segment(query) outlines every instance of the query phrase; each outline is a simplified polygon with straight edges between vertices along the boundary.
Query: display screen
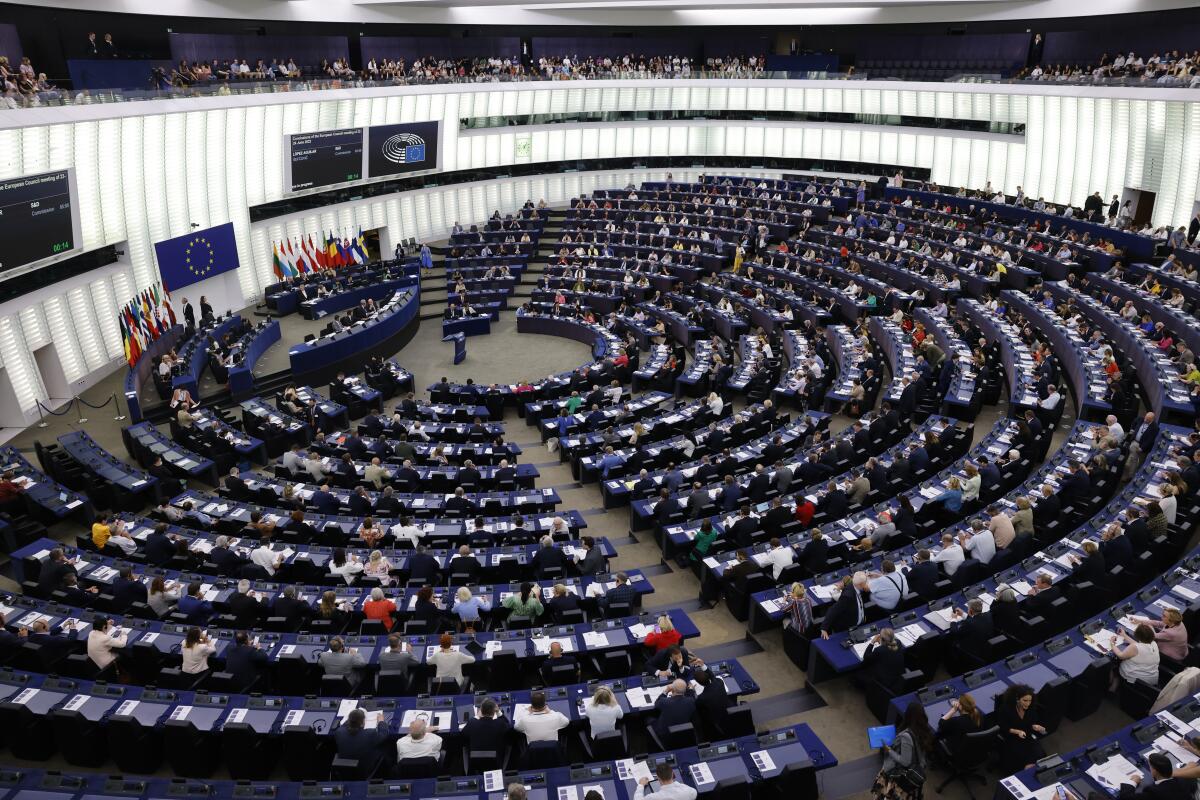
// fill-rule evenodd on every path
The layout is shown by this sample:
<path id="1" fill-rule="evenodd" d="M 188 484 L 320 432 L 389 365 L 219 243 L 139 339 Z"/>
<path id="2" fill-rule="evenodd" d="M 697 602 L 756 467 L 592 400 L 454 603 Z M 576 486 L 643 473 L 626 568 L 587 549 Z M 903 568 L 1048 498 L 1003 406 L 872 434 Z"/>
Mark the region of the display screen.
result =
<path id="1" fill-rule="evenodd" d="M 0 240 L 5 244 L 0 250 L 0 270 L 8 270 L 43 259 L 63 254 L 75 249 L 79 239 L 78 215 L 75 208 L 69 170 L 54 172 L 0 180 Z"/>
<path id="2" fill-rule="evenodd" d="M 376 126 L 368 128 L 368 175 L 372 178 L 437 169 L 439 165 L 439 121 Z"/>
<path id="3" fill-rule="evenodd" d="M 290 169 L 289 192 L 359 180 L 363 177 L 363 128 L 356 128 L 289 135 L 289 150 L 288 148 Z"/>

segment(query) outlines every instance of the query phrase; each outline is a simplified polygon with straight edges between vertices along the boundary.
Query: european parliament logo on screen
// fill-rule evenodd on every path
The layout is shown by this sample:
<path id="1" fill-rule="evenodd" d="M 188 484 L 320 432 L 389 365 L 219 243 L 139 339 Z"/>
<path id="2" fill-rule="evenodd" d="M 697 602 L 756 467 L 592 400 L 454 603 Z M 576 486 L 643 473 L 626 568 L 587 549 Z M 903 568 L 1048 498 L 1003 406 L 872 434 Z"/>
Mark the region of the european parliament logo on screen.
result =
<path id="1" fill-rule="evenodd" d="M 372 178 L 424 170 L 436 169 L 438 165 L 438 144 L 439 122 L 434 121 L 381 126 L 374 126 L 368 129 L 369 156 L 368 165 L 368 176 Z"/>
<path id="2" fill-rule="evenodd" d="M 155 250 L 163 285 L 169 292 L 235 269 L 239 266 L 236 240 L 232 222 L 199 231 L 155 243 Z"/>

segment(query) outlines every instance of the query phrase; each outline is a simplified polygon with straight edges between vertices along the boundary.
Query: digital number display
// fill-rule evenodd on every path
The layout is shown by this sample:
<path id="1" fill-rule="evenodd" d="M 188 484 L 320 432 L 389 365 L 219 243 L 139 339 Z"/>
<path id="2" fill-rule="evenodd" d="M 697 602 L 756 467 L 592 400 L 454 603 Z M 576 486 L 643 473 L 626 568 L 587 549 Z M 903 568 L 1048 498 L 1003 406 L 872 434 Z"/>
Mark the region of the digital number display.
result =
<path id="1" fill-rule="evenodd" d="M 75 249 L 77 242 L 69 171 L 61 171 L 0 180 L 0 240 L 5 244 L 0 250 L 0 270 L 8 270 L 43 259 L 63 254 Z"/>
<path id="2" fill-rule="evenodd" d="M 290 183 L 289 192 L 359 180 L 363 177 L 363 128 L 294 134 L 289 137 Z"/>

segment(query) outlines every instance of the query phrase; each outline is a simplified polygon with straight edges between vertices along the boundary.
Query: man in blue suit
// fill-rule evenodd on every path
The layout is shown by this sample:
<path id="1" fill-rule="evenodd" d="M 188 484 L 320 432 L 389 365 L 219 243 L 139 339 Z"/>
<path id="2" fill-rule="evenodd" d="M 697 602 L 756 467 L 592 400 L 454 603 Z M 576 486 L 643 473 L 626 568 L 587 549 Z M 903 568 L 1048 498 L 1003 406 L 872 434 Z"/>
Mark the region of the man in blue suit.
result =
<path id="1" fill-rule="evenodd" d="M 689 694 L 686 682 L 681 679 L 677 679 L 670 684 L 667 689 L 655 702 L 657 717 L 654 723 L 654 729 L 661 739 L 667 737 L 672 726 L 690 723 L 694 723 L 696 708 L 695 698 Z"/>
<path id="2" fill-rule="evenodd" d="M 721 510 L 725 512 L 734 512 L 738 507 L 743 494 L 741 486 L 734 480 L 733 476 L 730 475 L 725 477 L 724 485 L 721 491 L 719 499 Z"/>
<path id="3" fill-rule="evenodd" d="M 337 497 L 330 492 L 330 488 L 328 484 L 323 484 L 319 490 L 313 493 L 311 500 L 312 505 L 316 508 L 319 513 L 329 515 L 334 515 L 338 513 L 340 509 L 340 502 Z"/>

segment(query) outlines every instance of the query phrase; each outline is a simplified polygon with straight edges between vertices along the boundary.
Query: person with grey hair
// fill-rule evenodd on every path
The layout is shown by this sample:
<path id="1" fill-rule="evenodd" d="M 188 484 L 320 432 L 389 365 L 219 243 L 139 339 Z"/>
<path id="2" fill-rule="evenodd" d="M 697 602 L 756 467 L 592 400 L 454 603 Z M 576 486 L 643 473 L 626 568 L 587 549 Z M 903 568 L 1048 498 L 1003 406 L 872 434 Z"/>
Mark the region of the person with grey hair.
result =
<path id="1" fill-rule="evenodd" d="M 430 729 L 426 720 L 418 717 L 410 723 L 408 735 L 397 740 L 396 747 L 397 761 L 431 757 L 436 758 L 442 749 L 442 738 Z"/>
<path id="2" fill-rule="evenodd" d="M 515 782 L 508 785 L 506 792 L 506 800 L 527 800 L 527 792 L 523 782 Z"/>
<path id="3" fill-rule="evenodd" d="M 843 578 L 841 593 L 824 617 L 821 627 L 821 637 L 828 640 L 830 634 L 849 630 L 862 624 L 865 620 L 865 605 L 869 588 L 869 580 L 866 572 L 860 571 L 848 578 Z"/>
<path id="4" fill-rule="evenodd" d="M 359 670 L 367 665 L 357 648 L 347 648 L 343 639 L 337 635 L 329 641 L 329 649 L 320 653 L 317 658 L 325 676 L 345 676 L 354 687 L 360 680 Z"/>
<path id="5" fill-rule="evenodd" d="M 990 607 L 989 613 L 992 618 L 995 633 L 1003 633 L 1011 635 L 1021 630 L 1020 609 L 1016 599 L 1016 593 L 1014 589 L 1006 584 L 1001 584 L 996 591 L 996 599 Z"/>
<path id="6" fill-rule="evenodd" d="M 540 540 L 540 546 L 529 563 L 534 574 L 543 579 L 548 578 L 560 577 L 565 576 L 569 562 L 567 557 L 563 551 L 555 546 L 554 538 L 550 535 L 543 535 Z"/>
<path id="7" fill-rule="evenodd" d="M 251 582 L 247 579 L 240 579 L 237 585 L 236 592 L 226 601 L 230 611 L 236 619 L 238 627 L 247 627 L 258 621 L 265 616 L 265 608 L 260 599 L 251 592 Z"/>

